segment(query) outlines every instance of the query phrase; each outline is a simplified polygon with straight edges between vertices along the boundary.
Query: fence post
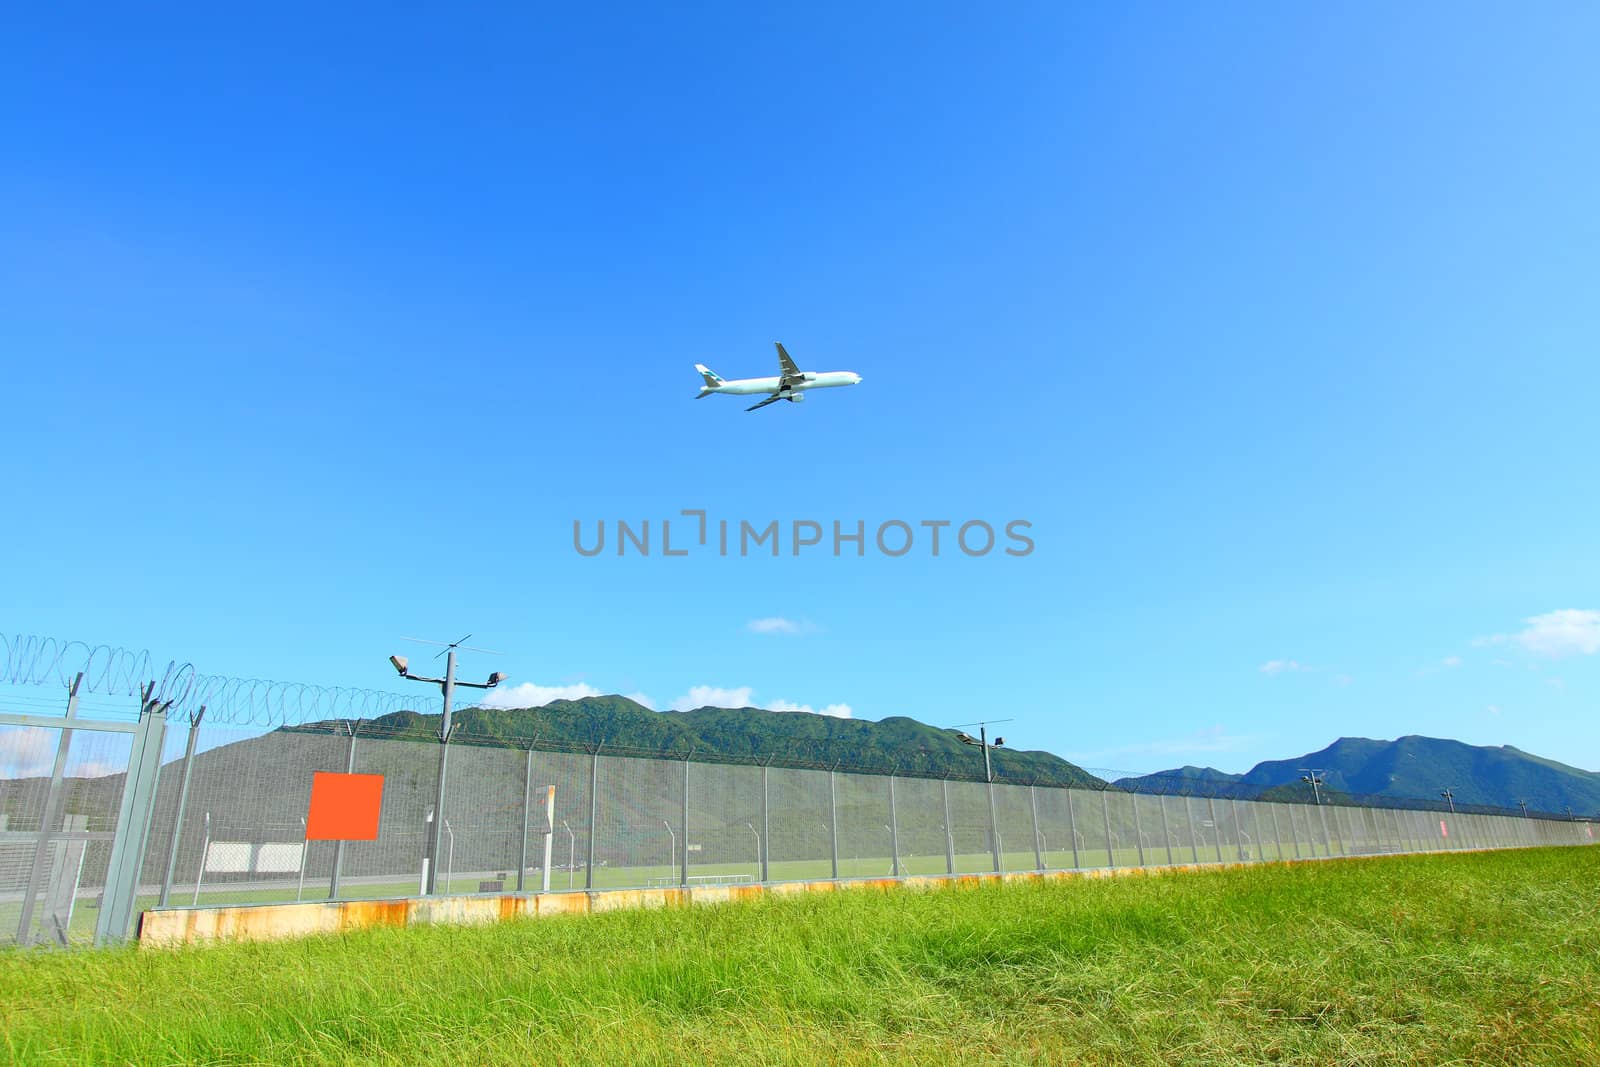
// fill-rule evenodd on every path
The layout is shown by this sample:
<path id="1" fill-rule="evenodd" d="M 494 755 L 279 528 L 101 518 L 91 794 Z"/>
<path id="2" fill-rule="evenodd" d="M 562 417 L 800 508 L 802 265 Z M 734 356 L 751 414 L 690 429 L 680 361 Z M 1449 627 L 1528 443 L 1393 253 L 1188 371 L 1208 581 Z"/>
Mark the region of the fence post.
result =
<path id="1" fill-rule="evenodd" d="M 889 797 L 891 848 L 891 875 L 899 878 L 902 874 L 898 849 L 898 835 L 897 810 L 895 784 L 895 776 L 892 772 L 889 776 Z"/>
<path id="2" fill-rule="evenodd" d="M 516 893 L 522 893 L 525 889 L 525 874 L 527 867 L 527 848 L 531 806 L 531 789 L 533 777 L 534 749 L 532 742 L 527 749 L 525 758 L 524 789 L 522 808 L 522 818 L 518 865 L 516 883 Z"/>
<path id="3" fill-rule="evenodd" d="M 1250 808 L 1252 816 L 1252 822 L 1255 828 L 1256 840 L 1255 852 L 1258 861 L 1265 861 L 1265 842 L 1259 815 L 1261 806 L 1258 802 L 1248 801 L 1246 803 Z"/>
<path id="4" fill-rule="evenodd" d="M 994 872 L 999 874 L 1002 870 L 1001 844 L 999 834 L 993 782 L 992 777 L 986 783 L 990 819 L 991 839 L 991 846 Z"/>
<path id="5" fill-rule="evenodd" d="M 836 788 L 836 769 L 829 769 L 830 802 L 830 854 L 832 878 L 836 881 L 839 877 Z"/>
<path id="6" fill-rule="evenodd" d="M 1214 797 L 1207 796 L 1208 814 L 1213 836 L 1213 844 L 1217 862 L 1223 862 L 1220 827 L 1216 817 Z"/>
<path id="7" fill-rule="evenodd" d="M 1254 842 L 1252 839 L 1252 848 L 1246 851 L 1243 840 L 1247 833 L 1242 826 L 1242 822 L 1239 816 L 1238 799 L 1230 797 L 1229 802 L 1230 810 L 1234 820 L 1236 854 L 1241 861 L 1248 861 L 1250 857 L 1249 852 L 1254 850 Z"/>
<path id="8" fill-rule="evenodd" d="M 1318 804 L 1317 807 L 1324 837 L 1325 855 L 1331 858 L 1332 854 L 1331 837 L 1330 839 L 1327 823 L 1326 812 L 1323 805 Z"/>
<path id="9" fill-rule="evenodd" d="M 603 744 L 603 739 L 596 745 L 592 755 L 591 778 L 591 798 L 589 828 L 587 847 L 585 889 L 593 889 L 594 876 L 595 842 L 597 831 L 598 809 L 598 762 Z"/>
<path id="10" fill-rule="evenodd" d="M 1192 862 L 1198 865 L 1198 838 L 1192 808 L 1192 798 L 1186 794 L 1183 796 L 1186 819 L 1188 823 Z"/>
<path id="11" fill-rule="evenodd" d="M 954 852 L 953 831 L 950 818 L 950 808 L 948 790 L 948 771 L 941 783 L 944 818 L 944 825 L 947 865 L 947 874 L 954 875 Z"/>
<path id="12" fill-rule="evenodd" d="M 1112 842 L 1112 834 L 1109 817 L 1109 788 L 1101 790 L 1104 825 L 1106 837 L 1109 867 L 1115 870 L 1116 862 Z"/>
<path id="13" fill-rule="evenodd" d="M 96 946 L 125 939 L 128 933 L 147 845 L 150 821 L 153 810 L 167 715 L 172 701 L 163 702 L 155 697 L 155 683 L 151 682 L 143 692 L 138 727 L 134 737 L 95 936 Z"/>
<path id="14" fill-rule="evenodd" d="M 28 881 L 22 905 L 17 937 L 17 944 L 25 946 L 31 944 L 33 939 L 32 925 L 35 902 L 45 883 L 49 842 L 61 803 L 61 786 L 73 731 L 68 727 L 59 732 L 58 745 Z M 71 720 L 76 718 L 83 672 L 79 672 L 68 687 L 68 701 L 65 718 Z"/>
<path id="15" fill-rule="evenodd" d="M 1160 811 L 1166 856 L 1168 866 L 1174 865 L 1169 824 L 1164 795 L 1158 795 L 1158 807 Z"/>
<path id="16" fill-rule="evenodd" d="M 336 840 L 334 844 L 329 887 L 329 900 L 337 899 L 339 895 L 342 870 L 342 861 L 345 844 L 344 840 Z M 356 732 L 358 720 L 346 721 L 349 738 L 346 766 L 346 773 L 354 773 L 356 750 Z"/>
<path id="17" fill-rule="evenodd" d="M 762 829 L 760 845 L 760 880 L 765 884 L 770 878 L 769 864 L 770 846 L 768 783 L 768 771 L 770 758 L 762 764 L 762 784 L 761 813 Z"/>
<path id="18" fill-rule="evenodd" d="M 682 810 L 683 860 L 681 876 L 681 885 L 686 889 L 688 885 L 689 841 L 689 782 L 690 762 L 693 752 L 692 748 L 684 760 L 682 790 Z"/>
<path id="19" fill-rule="evenodd" d="M 1043 852 L 1041 848 L 1039 823 L 1038 818 L 1035 786 L 1031 782 L 1028 787 L 1029 791 L 1030 806 L 1036 865 L 1037 870 L 1043 871 L 1045 867 Z"/>
<path id="20" fill-rule="evenodd" d="M 1069 831 L 1071 838 L 1074 869 L 1081 869 L 1078 841 L 1078 833 L 1076 829 L 1074 807 L 1072 798 L 1073 790 L 1069 787 L 1066 791 L 1067 806 L 1069 819 Z"/>
<path id="21" fill-rule="evenodd" d="M 1130 794 L 1130 801 L 1132 808 L 1135 829 L 1138 864 L 1142 868 L 1146 862 L 1144 849 L 1142 825 L 1140 819 L 1138 805 L 1139 794 L 1135 792 Z"/>
<path id="22" fill-rule="evenodd" d="M 202 706 L 190 718 L 190 726 L 185 748 L 184 765 L 169 843 L 167 861 L 158 906 L 164 908 L 168 906 L 171 888 L 174 879 L 176 858 L 188 794 L 199 725 L 206 709 Z M 302 842 L 302 850 L 309 844 Z"/>

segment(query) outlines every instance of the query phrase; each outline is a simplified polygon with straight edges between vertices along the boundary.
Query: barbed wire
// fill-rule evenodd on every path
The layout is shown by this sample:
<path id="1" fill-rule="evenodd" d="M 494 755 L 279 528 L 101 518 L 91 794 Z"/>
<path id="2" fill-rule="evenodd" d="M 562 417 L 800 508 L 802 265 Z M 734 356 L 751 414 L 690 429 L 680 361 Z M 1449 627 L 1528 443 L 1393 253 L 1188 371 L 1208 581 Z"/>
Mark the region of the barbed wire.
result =
<path id="1" fill-rule="evenodd" d="M 140 697 L 153 684 L 153 699 L 172 705 L 168 713 L 191 714 L 205 706 L 207 721 L 221 725 L 275 727 L 322 719 L 355 719 L 381 716 L 418 707 L 420 693 L 399 694 L 354 687 L 325 686 L 258 678 L 245 679 L 202 674 L 191 663 L 172 660 L 163 665 L 147 651 L 23 634 L 0 635 L 4 657 L 0 667 L 0 684 L 23 686 L 68 686 L 81 674 L 80 693 L 117 697 Z"/>

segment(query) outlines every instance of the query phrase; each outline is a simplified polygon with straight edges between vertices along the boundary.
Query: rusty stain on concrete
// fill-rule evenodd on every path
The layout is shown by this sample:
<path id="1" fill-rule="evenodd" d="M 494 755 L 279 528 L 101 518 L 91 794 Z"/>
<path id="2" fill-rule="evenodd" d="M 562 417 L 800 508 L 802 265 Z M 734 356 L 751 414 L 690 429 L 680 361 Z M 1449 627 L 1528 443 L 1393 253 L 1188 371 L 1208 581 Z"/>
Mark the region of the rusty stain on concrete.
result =
<path id="1" fill-rule="evenodd" d="M 1150 867 L 1104 867 L 1088 869 L 866 878 L 640 889 L 598 890 L 523 895 L 511 894 L 158 909 L 147 910 L 141 915 L 137 938 L 142 947 L 164 947 L 224 940 L 270 940 L 383 926 L 488 923 L 517 919 L 643 908 L 675 908 L 732 903 L 767 896 L 860 889 L 877 892 L 910 890 L 969 889 L 984 885 L 1082 878 L 1099 879 L 1130 876 L 1164 876 L 1207 870 L 1239 869 L 1260 864 L 1228 862 Z M 1279 864 L 1322 862 L 1308 859 L 1274 861 Z M 1380 860 L 1383 856 L 1347 857 Z"/>

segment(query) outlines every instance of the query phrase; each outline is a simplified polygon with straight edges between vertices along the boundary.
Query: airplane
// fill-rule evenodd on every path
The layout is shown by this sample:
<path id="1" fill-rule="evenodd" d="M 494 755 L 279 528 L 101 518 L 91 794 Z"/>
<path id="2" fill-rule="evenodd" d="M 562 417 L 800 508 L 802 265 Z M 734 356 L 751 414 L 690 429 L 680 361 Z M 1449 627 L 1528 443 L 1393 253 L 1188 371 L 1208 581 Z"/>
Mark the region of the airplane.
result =
<path id="1" fill-rule="evenodd" d="M 723 379 L 703 364 L 696 364 L 695 369 L 703 376 L 704 384 L 695 399 L 718 393 L 738 395 L 772 394 L 745 410 L 752 411 L 781 400 L 802 402 L 806 390 L 859 384 L 863 380 L 859 374 L 847 371 L 825 372 L 801 372 L 781 343 L 775 343 L 781 373 L 774 377 L 728 380 Z"/>

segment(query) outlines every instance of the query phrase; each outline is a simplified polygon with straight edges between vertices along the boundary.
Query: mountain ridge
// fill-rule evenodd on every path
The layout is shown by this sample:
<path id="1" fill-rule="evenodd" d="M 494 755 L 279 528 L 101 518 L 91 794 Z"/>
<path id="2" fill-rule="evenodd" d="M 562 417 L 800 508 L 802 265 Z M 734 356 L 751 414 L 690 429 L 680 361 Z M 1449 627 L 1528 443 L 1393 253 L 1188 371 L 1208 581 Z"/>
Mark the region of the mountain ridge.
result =
<path id="1" fill-rule="evenodd" d="M 1118 779 L 1117 786 L 1142 789 L 1183 780 L 1226 782 L 1232 795 L 1287 800 L 1312 798 L 1310 785 L 1302 781 L 1309 768 L 1320 772 L 1322 795 L 1445 802 L 1443 790 L 1452 792 L 1449 800 L 1459 805 L 1479 805 L 1515 809 L 1524 800 L 1532 810 L 1558 814 L 1570 807 L 1576 813 L 1600 812 L 1600 775 L 1510 746 L 1473 746 L 1459 741 L 1412 734 L 1389 740 L 1342 736 L 1320 750 L 1287 759 L 1261 761 L 1244 774 L 1232 775 L 1209 768 L 1187 767 Z"/>

